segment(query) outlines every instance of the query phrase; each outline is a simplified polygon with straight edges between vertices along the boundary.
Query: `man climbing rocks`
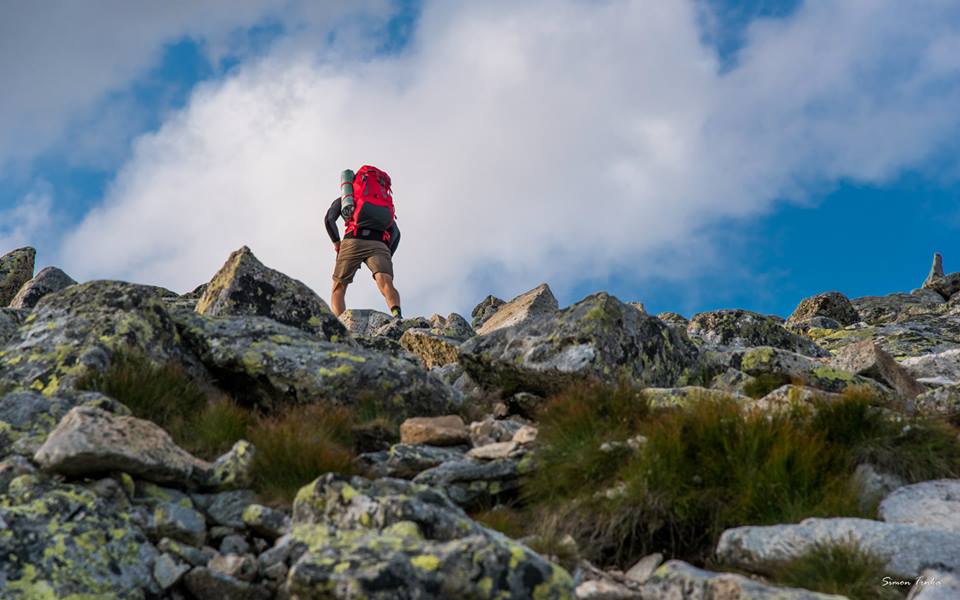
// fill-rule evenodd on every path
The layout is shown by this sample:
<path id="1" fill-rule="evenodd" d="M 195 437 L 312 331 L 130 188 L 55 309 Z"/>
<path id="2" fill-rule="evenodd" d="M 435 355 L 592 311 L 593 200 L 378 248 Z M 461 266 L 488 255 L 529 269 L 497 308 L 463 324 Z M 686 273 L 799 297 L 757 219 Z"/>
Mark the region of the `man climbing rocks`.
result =
<path id="1" fill-rule="evenodd" d="M 345 309 L 345 298 L 347 287 L 362 264 L 367 265 L 392 315 L 396 318 L 402 318 L 399 294 L 393 284 L 393 270 L 392 257 L 400 241 L 400 232 L 396 225 L 390 177 L 387 173 L 371 166 L 363 166 L 356 174 L 348 170 L 343 172 L 341 179 L 341 195 L 330 205 L 325 218 L 326 229 L 337 253 L 331 298 L 331 308 L 338 317 Z M 342 216 L 345 223 L 345 232 L 341 242 L 336 220 Z"/>

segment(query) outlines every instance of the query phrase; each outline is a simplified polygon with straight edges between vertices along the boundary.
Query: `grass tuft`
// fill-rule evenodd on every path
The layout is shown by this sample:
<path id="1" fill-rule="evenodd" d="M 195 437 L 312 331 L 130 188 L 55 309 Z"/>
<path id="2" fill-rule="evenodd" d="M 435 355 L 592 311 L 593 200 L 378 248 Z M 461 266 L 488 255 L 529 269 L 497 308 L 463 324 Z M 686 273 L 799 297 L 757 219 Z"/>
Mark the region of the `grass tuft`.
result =
<path id="1" fill-rule="evenodd" d="M 254 470 L 255 487 L 264 502 L 278 503 L 291 501 L 299 488 L 325 472 L 356 473 L 353 430 L 360 421 L 348 409 L 317 404 L 292 408 L 276 415 L 264 416 L 242 407 L 218 390 L 194 379 L 178 364 L 156 364 L 143 355 L 132 353 L 117 353 L 106 371 L 89 375 L 78 383 L 78 389 L 99 391 L 125 404 L 136 417 L 152 421 L 166 430 L 178 445 L 198 456 L 211 460 L 225 452 L 238 440 L 247 439 L 257 448 Z M 383 420 L 372 401 L 363 401 L 367 418 Z"/>
<path id="2" fill-rule="evenodd" d="M 884 577 L 888 575 L 885 566 L 887 561 L 866 551 L 853 542 L 840 544 L 818 544 L 797 558 L 772 565 L 765 569 L 765 574 L 777 585 L 807 589 L 823 593 L 843 595 L 853 600 L 902 600 L 910 586 L 883 586 Z"/>
<path id="3" fill-rule="evenodd" d="M 703 397 L 682 408 L 651 409 L 633 388 L 594 386 L 580 386 L 549 401 L 541 418 L 536 472 L 524 483 L 523 495 L 534 535 L 560 537 L 568 533 L 576 539 L 583 557 L 596 563 L 626 566 L 647 553 L 659 551 L 702 565 L 710 555 L 721 533 L 729 527 L 795 522 L 808 517 L 853 516 L 870 517 L 861 506 L 851 475 L 858 463 L 871 462 L 880 470 L 902 475 L 911 481 L 956 475 L 960 466 L 960 445 L 955 432 L 946 423 L 896 419 L 874 406 L 876 400 L 861 391 L 815 403 L 815 411 L 796 410 L 772 413 L 745 409 L 733 399 Z M 637 449 L 614 443 L 639 435 L 645 440 Z"/>
<path id="4" fill-rule="evenodd" d="M 255 462 L 255 487 L 265 501 L 276 503 L 290 503 L 299 488 L 324 473 L 333 472 L 352 474 L 357 472 L 353 450 L 353 416 L 346 408 L 315 404 L 294 408 L 277 417 L 261 417 L 249 432 L 249 438 L 257 450 Z"/>

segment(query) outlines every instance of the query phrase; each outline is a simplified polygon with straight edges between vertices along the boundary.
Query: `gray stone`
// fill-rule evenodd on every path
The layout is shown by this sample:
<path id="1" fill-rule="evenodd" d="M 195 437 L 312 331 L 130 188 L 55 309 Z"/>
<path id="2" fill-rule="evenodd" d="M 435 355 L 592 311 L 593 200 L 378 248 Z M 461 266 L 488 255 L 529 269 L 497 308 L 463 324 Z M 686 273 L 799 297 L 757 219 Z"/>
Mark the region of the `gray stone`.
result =
<path id="1" fill-rule="evenodd" d="M 447 415 L 435 417 L 415 417 L 405 420 L 400 426 L 400 436 L 402 444 L 421 444 L 437 446 L 454 446 L 469 443 L 470 437 L 462 418 L 456 415 Z"/>
<path id="2" fill-rule="evenodd" d="M 494 315 L 497 311 L 505 302 L 501 299 L 489 294 L 485 299 L 475 306 L 471 313 L 472 320 L 471 324 L 474 329 L 476 329 L 483 325 L 488 319 Z"/>
<path id="3" fill-rule="evenodd" d="M 245 440 L 238 440 L 228 452 L 216 459 L 213 465 L 213 472 L 211 479 L 207 482 L 207 486 L 218 489 L 229 489 L 250 487 L 253 483 L 254 473 L 254 463 L 256 455 L 256 450 L 254 446 Z"/>
<path id="4" fill-rule="evenodd" d="M 155 539 L 168 538 L 186 543 L 193 546 L 202 546 L 206 540 L 206 527 L 203 515 L 191 508 L 179 504 L 169 503 L 156 503 L 151 516 L 151 533 Z"/>
<path id="5" fill-rule="evenodd" d="M 256 258 L 248 247 L 244 246 L 231 254 L 225 264 L 210 282 L 196 306 L 196 311 L 200 314 L 210 316 L 262 316 L 315 334 L 326 340 L 335 341 L 347 338 L 348 334 L 346 329 L 320 297 L 303 283 L 265 266 Z"/>
<path id="6" fill-rule="evenodd" d="M 207 567 L 212 571 L 243 581 L 254 581 L 259 570 L 259 566 L 256 560 L 253 556 L 248 554 L 244 555 L 229 554 L 227 555 L 218 555 L 209 561 Z"/>
<path id="7" fill-rule="evenodd" d="M 639 600 L 641 597 L 639 593 L 619 583 L 609 580 L 588 580 L 578 585 L 575 590 L 575 595 L 578 600 Z"/>
<path id="8" fill-rule="evenodd" d="M 642 584 L 650 578 L 650 577 L 663 562 L 663 555 L 660 553 L 653 553 L 642 558 L 627 570 L 624 575 L 626 579 Z"/>
<path id="9" fill-rule="evenodd" d="M 819 294 L 802 300 L 787 321 L 791 325 L 811 318 L 820 317 L 831 319 L 843 326 L 854 324 L 860 320 L 859 314 L 845 295 L 836 291 Z"/>
<path id="10" fill-rule="evenodd" d="M 519 489 L 521 476 L 533 468 L 532 460 L 528 457 L 521 459 L 512 458 L 484 461 L 468 458 L 456 461 L 446 462 L 418 474 L 412 481 L 442 488 L 453 501 L 462 506 L 469 507 L 476 507 L 485 503 L 493 503 L 504 494 L 513 494 Z"/>
<path id="11" fill-rule="evenodd" d="M 687 328 L 687 332 L 693 340 L 699 340 L 705 344 L 725 349 L 743 349 L 762 346 L 768 346 L 787 350 L 814 357 L 828 355 L 811 340 L 791 332 L 773 318 L 749 311 L 738 310 L 722 310 L 700 313 L 692 318 Z"/>
<path id="12" fill-rule="evenodd" d="M 198 548 L 167 538 L 163 538 L 157 545 L 157 549 L 161 552 L 169 554 L 176 559 L 194 566 L 204 566 L 216 555 L 216 551 L 210 547 Z"/>
<path id="13" fill-rule="evenodd" d="M 352 336 L 372 336 L 376 330 L 392 321 L 393 317 L 389 314 L 370 309 L 348 309 L 339 315 L 339 319 L 343 324 Z"/>
<path id="14" fill-rule="evenodd" d="M 190 570 L 190 566 L 178 561 L 168 554 L 163 552 L 156 560 L 153 569 L 153 576 L 162 590 L 167 590 L 173 587 L 180 581 L 184 574 Z"/>
<path id="15" fill-rule="evenodd" d="M 373 332 L 373 337 L 380 337 L 399 341 L 403 334 L 410 329 L 430 329 L 431 325 L 430 321 L 423 317 L 416 317 L 407 319 L 393 319 Z"/>
<path id="16" fill-rule="evenodd" d="M 220 554 L 225 555 L 232 554 L 239 555 L 248 554 L 251 550 L 251 546 L 242 535 L 236 534 L 229 534 L 231 535 L 224 536 L 220 544 L 219 550 Z"/>
<path id="17" fill-rule="evenodd" d="M 391 477 L 405 479 L 411 479 L 420 473 L 446 462 L 460 460 L 464 458 L 465 447 L 442 447 L 423 445 L 400 444 L 392 445 L 389 451 L 374 452 L 361 454 L 359 458 L 360 462 L 366 466 L 373 477 Z"/>
<path id="18" fill-rule="evenodd" d="M 699 351 L 682 333 L 668 327 L 657 318 L 645 315 L 609 295 L 602 293 L 587 298 L 566 309 L 530 318 L 521 324 L 502 328 L 467 341 L 460 347 L 460 362 L 472 379 L 485 388 L 509 394 L 523 392 L 546 395 L 587 379 L 601 379 L 612 383 L 625 378 L 644 385 L 659 386 L 675 385 L 680 380 L 699 377 Z"/>
<path id="19" fill-rule="evenodd" d="M 908 524 L 918 527 L 934 529 L 960 534 L 960 479 L 943 479 L 917 483 L 898 488 L 883 499 L 878 510 L 879 517 L 887 522 Z"/>
<path id="20" fill-rule="evenodd" d="M 883 558 L 886 562 L 885 568 L 892 576 L 914 578 L 927 568 L 943 568 L 953 571 L 960 569 L 960 533 L 931 529 L 910 525 L 853 518 L 809 518 L 798 524 L 765 526 L 751 526 L 729 529 L 722 534 L 716 551 L 719 559 L 733 566 L 760 573 L 765 566 L 778 561 L 789 560 L 804 554 L 817 544 L 834 544 L 855 543 L 863 550 Z"/>
<path id="21" fill-rule="evenodd" d="M 911 399 L 926 391 L 904 367 L 900 366 L 892 357 L 871 341 L 865 341 L 847 345 L 836 352 L 830 362 L 833 367 L 875 380 L 891 388 L 901 397 Z"/>
<path id="22" fill-rule="evenodd" d="M 450 313 L 447 317 L 443 317 L 437 314 L 432 315 L 430 319 L 431 326 L 430 331 L 435 335 L 457 341 L 462 342 L 476 335 L 474 330 L 464 317 L 456 313 Z"/>
<path id="23" fill-rule="evenodd" d="M 8 306 L 22 286 L 32 278 L 35 265 L 36 249 L 29 247 L 24 247 L 12 251 L 0 257 L 0 306 Z"/>
<path id="24" fill-rule="evenodd" d="M 677 560 L 670 560 L 654 572 L 641 588 L 641 597 L 645 600 L 665 599 L 674 600 L 847 600 L 842 596 L 823 594 L 796 588 L 777 587 L 733 573 L 716 573 L 697 568 L 687 563 Z"/>
<path id="25" fill-rule="evenodd" d="M 184 576 L 184 582 L 187 589 L 196 599 L 211 599 L 220 598 L 234 600 L 268 600 L 272 595 L 266 588 L 245 582 L 204 567 L 196 567 Z"/>
<path id="26" fill-rule="evenodd" d="M 522 545 L 476 523 L 442 494 L 427 487 L 400 480 L 384 479 L 375 481 L 326 475 L 301 490 L 294 504 L 294 526 L 292 537 L 308 548 L 290 569 L 285 588 L 292 596 L 310 596 L 316 588 L 326 589 L 329 598 L 342 599 L 362 597 L 372 600 L 397 599 L 397 590 L 403 590 L 404 597 L 424 600 L 484 597 L 532 598 L 551 600 L 573 598 L 573 584 L 569 574 Z"/>
<path id="27" fill-rule="evenodd" d="M 290 518 L 281 511 L 265 506 L 257 504 L 251 504 L 243 511 L 242 518 L 245 525 L 255 533 L 270 541 L 275 540 L 290 531 Z"/>
<path id="28" fill-rule="evenodd" d="M 15 391 L 0 397 L 0 439 L 5 438 L 7 443 L 14 452 L 30 456 L 43 444 L 49 434 L 73 406 L 72 402 L 66 398 L 45 396 L 37 392 L 29 391 Z M 3 454 L 1 443 L 0 454 Z"/>
<path id="29" fill-rule="evenodd" d="M 960 597 L 960 575 L 932 569 L 923 571 L 919 579 L 915 581 L 907 600 L 955 600 Z"/>
<path id="30" fill-rule="evenodd" d="M 210 494 L 195 494 L 191 496 L 195 504 L 203 511 L 210 521 L 218 525 L 239 529 L 244 528 L 243 513 L 249 505 L 254 504 L 256 496 L 251 490 L 237 490 Z"/>
<path id="31" fill-rule="evenodd" d="M 36 469 L 29 460 L 22 456 L 17 455 L 13 455 L 1 461 L 0 462 L 0 495 L 6 493 L 11 481 L 22 475 L 32 474 L 36 474 Z"/>
<path id="32" fill-rule="evenodd" d="M 87 476 L 118 471 L 159 483 L 171 483 L 188 487 L 196 486 L 210 478 L 211 465 L 191 455 L 176 445 L 164 430 L 151 422 L 132 417 L 116 416 L 96 408 L 78 407 L 68 412 L 34 456 L 34 461 L 47 471 L 76 476 Z"/>
<path id="33" fill-rule="evenodd" d="M 877 503 L 894 490 L 907 484 L 900 476 L 878 472 L 871 464 L 859 464 L 855 470 L 852 478 L 853 482 L 859 488 L 861 508 L 865 511 L 873 510 L 877 505 Z"/>
<path id="34" fill-rule="evenodd" d="M 559 307 L 556 299 L 548 285 L 544 283 L 536 288 L 518 296 L 498 307 L 496 311 L 480 325 L 476 327 L 476 334 L 485 335 L 503 328 L 525 324 L 544 315 L 549 315 L 557 311 Z"/>
<path id="35" fill-rule="evenodd" d="M 450 389 L 420 367 L 406 360 L 356 347 L 319 340 L 310 334 L 262 317 L 226 317 L 213 319 L 200 316 L 178 315 L 184 336 L 201 360 L 217 377 L 219 386 L 231 393 L 241 404 L 258 406 L 268 410 L 280 409 L 285 405 L 311 403 L 321 399 L 332 404 L 351 406 L 365 398 L 379 401 L 383 410 L 397 417 L 436 414 L 451 411 L 453 395 Z"/>
<path id="36" fill-rule="evenodd" d="M 46 267 L 30 280 L 24 283 L 10 303 L 10 307 L 18 309 L 31 309 L 38 303 L 40 299 L 48 294 L 59 291 L 77 283 L 63 271 L 55 267 Z"/>
<path id="37" fill-rule="evenodd" d="M 481 446 L 494 443 L 511 441 L 518 430 L 523 427 L 523 423 L 508 419 L 496 419 L 489 417 L 481 421 L 477 421 L 470 424 L 469 428 L 470 442 L 474 446 Z"/>
<path id="38" fill-rule="evenodd" d="M 260 554 L 258 560 L 262 572 L 277 564 L 285 564 L 290 557 L 293 549 L 297 544 L 288 533 L 275 541 L 274 546 Z"/>

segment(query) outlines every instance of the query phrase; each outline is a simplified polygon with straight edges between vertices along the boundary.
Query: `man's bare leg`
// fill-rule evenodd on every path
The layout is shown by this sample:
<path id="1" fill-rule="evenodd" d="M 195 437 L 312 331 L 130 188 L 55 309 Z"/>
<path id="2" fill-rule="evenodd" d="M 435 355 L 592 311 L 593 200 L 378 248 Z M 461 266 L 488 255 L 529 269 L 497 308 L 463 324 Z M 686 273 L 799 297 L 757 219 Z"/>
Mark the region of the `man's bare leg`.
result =
<path id="1" fill-rule="evenodd" d="M 386 273 L 378 273 L 373 276 L 378 288 L 385 300 L 388 310 L 395 308 L 399 309 L 400 305 L 400 296 L 393 284 L 393 277 Z"/>
<path id="2" fill-rule="evenodd" d="M 331 297 L 331 308 L 335 316 L 338 316 L 345 311 L 345 297 L 348 284 L 335 280 L 333 282 Z"/>

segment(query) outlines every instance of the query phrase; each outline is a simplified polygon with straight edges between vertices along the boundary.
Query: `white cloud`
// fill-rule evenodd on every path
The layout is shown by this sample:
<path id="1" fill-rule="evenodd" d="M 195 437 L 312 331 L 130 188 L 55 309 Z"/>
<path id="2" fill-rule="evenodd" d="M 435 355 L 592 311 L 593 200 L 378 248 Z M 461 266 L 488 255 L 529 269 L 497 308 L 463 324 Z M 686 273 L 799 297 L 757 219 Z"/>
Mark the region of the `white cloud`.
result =
<path id="1" fill-rule="evenodd" d="M 174 0 L 147 3 L 124 0 L 94 0 L 86 3 L 69 0 L 46 0 L 42 2 L 0 2 L 0 108 L 0 175 L 12 165 L 20 167 L 60 140 L 74 122 L 91 119 L 91 111 L 103 112 L 112 106 L 100 106 L 110 93 L 121 91 L 160 59 L 164 45 L 189 36 L 204 44 L 213 59 L 237 50 L 233 34 L 239 29 L 268 19 L 303 33 L 325 32 L 332 22 L 343 15 L 347 7 L 335 0 Z M 386 6 L 386 0 L 368 0 L 355 6 Z M 116 128 L 116 119 L 108 116 L 103 122 Z"/>
<path id="2" fill-rule="evenodd" d="M 39 183 L 35 189 L 23 197 L 15 206 L 0 212 L 0 247 L 7 251 L 24 246 L 35 244 L 37 239 L 50 240 L 49 234 L 53 225 L 53 219 L 51 211 L 52 203 L 49 187 Z"/>
<path id="3" fill-rule="evenodd" d="M 614 274 L 639 283 L 652 276 L 691 276 L 699 264 L 717 264 L 717 250 L 700 230 L 719 219 L 746 217 L 769 210 L 780 197 L 804 201 L 809 189 L 843 179 L 878 182 L 919 164 L 956 135 L 960 114 L 960 66 L 948 50 L 956 46 L 960 9 L 946 1 L 925 3 L 923 10 L 894 0 L 852 0 L 840 3 L 810 0 L 788 19 L 756 21 L 733 68 L 721 71 L 714 53 L 702 44 L 693 2 L 499 0 L 480 3 L 428 2 L 410 50 L 399 57 L 318 63 L 306 38 L 219 83 L 202 86 L 186 109 L 140 141 L 103 202 L 64 243 L 62 261 L 80 277 L 124 277 L 185 290 L 209 278 L 230 251 L 246 243 L 266 262 L 326 292 L 334 258 L 322 227 L 323 212 L 336 194 L 339 170 L 370 162 L 392 172 L 403 240 L 397 258 L 397 283 L 409 313 L 465 309 L 488 292 L 510 295 L 546 279 L 561 288 Z M 380 305 L 372 284 L 362 274 L 348 297 L 349 305 Z"/>

